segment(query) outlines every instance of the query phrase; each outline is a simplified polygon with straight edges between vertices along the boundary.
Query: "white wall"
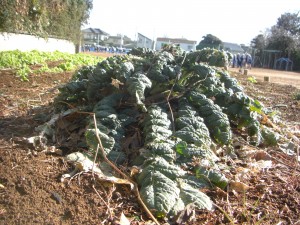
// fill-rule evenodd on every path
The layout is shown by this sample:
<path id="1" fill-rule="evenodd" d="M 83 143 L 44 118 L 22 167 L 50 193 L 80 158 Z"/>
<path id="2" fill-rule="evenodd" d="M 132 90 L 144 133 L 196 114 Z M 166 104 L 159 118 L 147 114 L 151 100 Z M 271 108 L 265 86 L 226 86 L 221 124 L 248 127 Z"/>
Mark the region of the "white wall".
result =
<path id="1" fill-rule="evenodd" d="M 137 47 L 145 48 L 149 48 L 151 49 L 153 48 L 152 44 L 153 44 L 152 40 L 138 33 Z"/>
<path id="2" fill-rule="evenodd" d="M 186 51 L 195 51 L 196 49 L 196 44 L 186 43 L 180 43 L 180 47 Z"/>
<path id="3" fill-rule="evenodd" d="M 182 50 L 183 49 L 185 51 L 191 51 L 191 50 L 195 51 L 196 49 L 196 44 L 194 44 L 188 43 L 190 44 L 184 43 L 177 43 L 175 44 L 179 44 Z M 156 44 L 155 48 L 156 50 L 160 50 L 162 47 L 162 45 L 167 44 L 173 43 L 172 42 L 168 42 L 162 41 L 164 42 L 160 41 L 157 41 Z"/>
<path id="4" fill-rule="evenodd" d="M 0 51 L 15 50 L 26 51 L 37 50 L 41 51 L 52 52 L 56 50 L 63 52 L 71 53 L 75 53 L 75 45 L 71 42 L 65 40 L 50 38 L 46 39 L 40 38 L 34 36 L 21 34 L 4 33 L 0 33 Z"/>

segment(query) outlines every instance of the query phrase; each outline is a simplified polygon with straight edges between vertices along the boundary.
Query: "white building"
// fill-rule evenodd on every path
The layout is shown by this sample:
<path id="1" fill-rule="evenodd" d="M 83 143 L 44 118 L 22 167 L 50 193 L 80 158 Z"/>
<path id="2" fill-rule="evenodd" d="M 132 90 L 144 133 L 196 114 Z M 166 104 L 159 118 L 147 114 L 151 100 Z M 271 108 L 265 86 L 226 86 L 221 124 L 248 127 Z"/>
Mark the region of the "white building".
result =
<path id="1" fill-rule="evenodd" d="M 137 35 L 137 47 L 145 48 L 149 48 L 152 49 L 153 47 L 153 41 L 149 38 L 139 33 Z"/>
<path id="2" fill-rule="evenodd" d="M 182 49 L 186 51 L 195 51 L 196 49 L 196 41 L 189 40 L 182 38 L 175 38 L 177 39 L 170 38 L 166 38 L 158 37 L 156 41 L 155 51 L 156 50 L 160 50 L 164 45 L 169 44 L 178 44 L 181 48 Z"/>
<path id="3" fill-rule="evenodd" d="M 83 30 L 82 29 L 83 36 L 83 40 L 84 44 L 96 44 L 98 45 L 100 41 L 104 41 L 108 39 L 109 35 L 109 34 L 98 28 L 88 28 Z"/>

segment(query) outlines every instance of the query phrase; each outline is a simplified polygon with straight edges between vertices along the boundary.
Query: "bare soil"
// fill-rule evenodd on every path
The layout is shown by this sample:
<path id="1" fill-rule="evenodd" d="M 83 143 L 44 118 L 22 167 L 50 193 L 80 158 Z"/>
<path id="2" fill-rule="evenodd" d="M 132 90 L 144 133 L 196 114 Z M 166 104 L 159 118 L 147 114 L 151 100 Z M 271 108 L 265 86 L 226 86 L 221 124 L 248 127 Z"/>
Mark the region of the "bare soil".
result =
<path id="1" fill-rule="evenodd" d="M 269 77 L 270 82 L 278 84 L 291 85 L 295 87 L 300 88 L 300 72 L 296 72 L 277 70 L 265 69 L 257 68 L 253 68 L 248 70 L 248 75 L 246 76 L 254 76 L 257 80 L 258 81 L 264 81 L 264 77 Z M 230 71 L 234 72 L 238 72 L 238 68 L 230 68 Z"/>
<path id="2" fill-rule="evenodd" d="M 120 53 L 103 52 L 82 52 L 85 54 L 94 55 L 94 56 L 105 57 L 103 58 L 109 57 L 120 54 Z"/>
<path id="3" fill-rule="evenodd" d="M 31 75 L 28 82 L 21 82 L 11 70 L 1 70 L 0 75 L 0 217 L 0 224 L 123 224 L 127 224 L 119 221 L 122 213 L 134 224 L 153 224 L 142 209 L 134 195 L 127 186 L 116 186 L 94 182 L 91 176 L 84 174 L 64 183 L 60 181 L 61 175 L 70 171 L 72 167 L 64 161 L 63 156 L 41 152 L 35 152 L 27 146 L 13 142 L 15 137 L 32 137 L 35 133 L 34 128 L 48 121 L 52 110 L 53 99 L 57 94 L 59 85 L 68 82 L 72 73 Z M 289 156 L 279 151 L 275 147 L 263 149 L 273 157 L 272 161 L 273 165 L 268 171 L 254 173 L 250 173 L 244 183 L 250 187 L 244 194 L 219 189 L 209 190 L 204 190 L 218 206 L 213 212 L 195 210 L 195 216 L 187 216 L 180 224 L 254 224 L 258 222 L 265 224 L 300 224 L 299 218 L 300 212 L 300 167 L 294 156 Z M 300 131 L 300 101 L 294 99 L 295 93 L 299 93 L 300 78 L 299 73 L 289 73 L 278 71 L 257 69 L 253 68 L 247 77 L 232 69 L 232 73 L 241 83 L 249 95 L 259 100 L 267 107 L 278 110 L 284 123 L 291 129 L 295 131 Z M 227 162 L 231 169 L 231 174 L 235 174 L 245 165 L 240 159 Z M 258 83 L 254 84 L 246 80 L 250 76 L 257 77 Z M 160 220 L 161 224 L 176 224 L 175 219 L 171 221 Z M 269 75 L 271 82 L 263 82 L 262 76 Z"/>

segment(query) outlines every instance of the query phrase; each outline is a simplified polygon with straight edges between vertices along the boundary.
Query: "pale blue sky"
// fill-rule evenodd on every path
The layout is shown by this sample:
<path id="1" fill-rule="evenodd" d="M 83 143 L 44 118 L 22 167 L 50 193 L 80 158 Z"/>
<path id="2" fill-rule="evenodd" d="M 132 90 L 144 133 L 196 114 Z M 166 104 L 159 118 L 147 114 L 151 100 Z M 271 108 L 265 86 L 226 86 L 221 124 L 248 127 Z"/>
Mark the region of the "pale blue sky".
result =
<path id="1" fill-rule="evenodd" d="M 300 0 L 201 0 L 186 0 L 182 1 L 162 0 L 153 0 L 149 1 L 135 0 L 105 0 L 107 1 L 93 0 L 94 7 L 91 13 L 89 22 L 85 27 L 99 28 L 112 35 L 121 34 L 126 35 L 135 40 L 137 32 L 142 34 L 152 39 L 159 37 L 180 38 L 184 37 L 190 40 L 201 41 L 203 36 L 207 34 L 215 35 L 225 42 L 231 42 L 248 45 L 254 37 L 277 23 L 278 16 L 286 12 L 296 13 L 300 11 Z"/>

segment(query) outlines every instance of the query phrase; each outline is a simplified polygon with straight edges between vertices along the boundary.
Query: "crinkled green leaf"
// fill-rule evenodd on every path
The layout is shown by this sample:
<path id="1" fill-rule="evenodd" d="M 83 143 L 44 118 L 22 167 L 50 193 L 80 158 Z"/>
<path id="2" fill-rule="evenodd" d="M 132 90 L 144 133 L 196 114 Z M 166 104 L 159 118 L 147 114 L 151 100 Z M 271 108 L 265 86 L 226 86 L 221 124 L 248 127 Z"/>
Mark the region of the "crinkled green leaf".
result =
<path id="1" fill-rule="evenodd" d="M 146 184 L 143 184 L 140 190 L 141 197 L 146 204 L 149 209 L 155 213 L 157 217 L 165 217 L 169 213 L 179 197 L 180 190 L 177 186 L 176 180 L 175 182 L 160 172 L 155 171 L 144 178 L 147 179 Z"/>
<path id="2" fill-rule="evenodd" d="M 127 79 L 131 76 L 134 71 L 134 66 L 132 62 L 127 61 L 122 63 L 119 66 L 119 67 L 116 72 L 116 79 L 117 79 L 122 82 L 126 82 Z"/>
<path id="3" fill-rule="evenodd" d="M 226 187 L 228 183 L 228 179 L 219 171 L 218 171 L 211 169 L 207 169 L 204 167 L 200 167 L 196 169 L 196 175 L 198 179 L 203 179 L 208 181 L 222 189 L 223 189 Z"/>
<path id="4" fill-rule="evenodd" d="M 209 180 L 203 179 L 199 179 L 195 176 L 193 175 L 188 174 L 184 175 L 181 179 L 182 183 L 185 183 L 196 189 L 209 188 L 213 187 L 212 186 L 212 185 Z"/>
<path id="5" fill-rule="evenodd" d="M 151 80 L 144 74 L 140 72 L 137 72 L 132 75 L 127 79 L 126 84 L 128 87 L 128 89 L 127 89 L 130 94 L 135 97 L 137 105 L 143 107 L 144 105 L 142 101 L 145 99 L 144 93 L 146 88 L 151 88 L 152 84 Z"/>
<path id="6" fill-rule="evenodd" d="M 185 204 L 186 205 L 190 203 L 194 203 L 197 207 L 197 208 L 202 209 L 212 210 L 213 209 L 213 205 L 212 202 L 208 196 L 202 192 L 185 183 L 181 183 L 180 186 L 180 197 Z"/>
<path id="7" fill-rule="evenodd" d="M 193 91 L 187 95 L 187 98 L 190 102 L 192 104 L 197 108 L 197 113 L 204 118 L 204 121 L 210 132 L 212 137 L 220 144 L 229 144 L 230 141 L 232 137 L 231 129 L 229 120 L 226 114 L 222 112 L 222 109 L 218 106 L 214 104 L 212 100 L 206 98 L 206 96 L 197 92 Z"/>
<path id="8" fill-rule="evenodd" d="M 115 144 L 115 139 L 103 133 L 98 130 L 98 134 L 101 140 L 105 153 L 108 154 L 113 148 Z M 87 131 L 85 133 L 86 141 L 89 147 L 93 149 L 94 151 L 96 150 L 99 143 L 97 137 L 95 129 L 87 129 Z"/>
<path id="9" fill-rule="evenodd" d="M 159 217 L 163 217 L 170 213 L 174 214 L 184 209 L 185 206 L 190 203 L 194 203 L 198 208 L 212 210 L 212 203 L 209 197 L 202 193 L 198 190 L 187 184 L 177 178 L 184 177 L 186 173 L 179 167 L 170 164 L 162 158 L 158 157 L 147 162 L 142 172 L 138 177 L 138 182 L 141 186 L 140 192 L 141 196 L 148 208 L 154 212 Z"/>
<path id="10" fill-rule="evenodd" d="M 194 156 L 201 158 L 205 158 L 209 160 L 210 161 L 217 161 L 218 159 L 218 158 L 212 150 L 206 146 L 199 146 L 192 144 L 188 144 L 184 141 L 181 141 L 176 144 L 176 152 L 183 156 L 184 156 L 185 159 L 189 159 L 193 157 Z M 183 160 L 182 157 L 181 160 Z"/>
<path id="11" fill-rule="evenodd" d="M 145 159 L 150 158 L 152 158 L 158 156 L 164 158 L 165 160 L 170 162 L 175 160 L 176 156 L 176 154 L 173 148 L 175 144 L 171 142 L 171 143 L 161 141 L 159 142 L 148 142 L 146 146 L 144 148 L 140 149 L 140 153 Z"/>
<path id="12" fill-rule="evenodd" d="M 154 142 L 164 141 L 168 139 L 172 134 L 172 132 L 170 129 L 170 125 L 171 123 L 165 111 L 159 106 L 153 106 L 148 108 L 148 112 L 145 118 L 143 123 L 144 127 L 143 130 L 145 138 L 145 143 Z M 160 125 L 154 125 L 157 121 Z"/>
<path id="13" fill-rule="evenodd" d="M 234 92 L 241 92 L 243 91 L 243 87 L 239 85 L 237 79 L 230 76 L 230 75 L 227 71 L 221 70 L 219 70 L 217 71 L 220 76 L 220 81 L 224 83 L 225 88 L 230 89 Z"/>
<path id="14" fill-rule="evenodd" d="M 146 160 L 143 166 L 144 168 L 138 178 L 138 183 L 142 184 L 142 183 L 146 182 L 147 178 L 147 176 L 155 171 L 159 172 L 163 174 L 167 177 L 173 180 L 184 175 L 186 172 L 180 168 L 180 167 L 173 164 L 171 164 L 163 158 L 158 156 L 158 157 L 147 159 L 149 160 Z"/>

